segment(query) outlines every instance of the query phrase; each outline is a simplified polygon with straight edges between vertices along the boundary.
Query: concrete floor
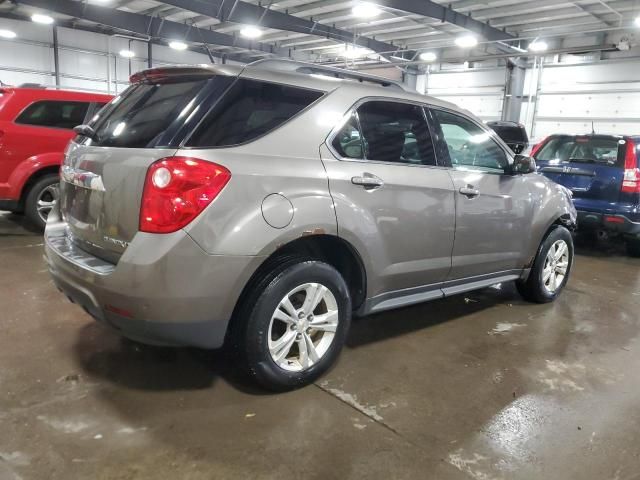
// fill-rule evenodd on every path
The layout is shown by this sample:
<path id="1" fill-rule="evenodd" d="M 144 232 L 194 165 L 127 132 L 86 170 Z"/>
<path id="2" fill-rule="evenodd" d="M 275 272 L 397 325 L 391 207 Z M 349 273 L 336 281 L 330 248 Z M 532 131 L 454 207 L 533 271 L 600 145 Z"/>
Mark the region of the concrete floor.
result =
<path id="1" fill-rule="evenodd" d="M 257 392 L 234 381 L 233 371 L 217 353 L 144 347 L 123 340 L 93 321 L 54 289 L 44 265 L 40 237 L 24 228 L 19 217 L 0 214 L 0 301 L 2 324 L 0 344 L 0 479 L 219 479 L 223 478 L 388 479 L 625 479 L 640 478 L 640 260 L 627 258 L 613 245 L 604 254 L 593 247 L 580 249 L 569 286 L 554 305 L 532 305 L 524 303 L 508 285 L 355 321 L 347 346 L 336 367 L 314 386 L 279 396 Z"/>

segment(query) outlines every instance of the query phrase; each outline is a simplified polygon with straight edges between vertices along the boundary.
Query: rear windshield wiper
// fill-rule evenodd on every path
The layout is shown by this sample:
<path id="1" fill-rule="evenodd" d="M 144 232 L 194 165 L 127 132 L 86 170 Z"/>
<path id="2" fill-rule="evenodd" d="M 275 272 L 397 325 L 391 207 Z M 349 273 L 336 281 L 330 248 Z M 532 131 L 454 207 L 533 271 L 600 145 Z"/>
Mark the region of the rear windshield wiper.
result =
<path id="1" fill-rule="evenodd" d="M 95 131 L 91 126 L 84 124 L 83 125 L 79 125 L 73 128 L 73 130 L 76 134 L 87 137 L 95 141 L 99 140 Z"/>

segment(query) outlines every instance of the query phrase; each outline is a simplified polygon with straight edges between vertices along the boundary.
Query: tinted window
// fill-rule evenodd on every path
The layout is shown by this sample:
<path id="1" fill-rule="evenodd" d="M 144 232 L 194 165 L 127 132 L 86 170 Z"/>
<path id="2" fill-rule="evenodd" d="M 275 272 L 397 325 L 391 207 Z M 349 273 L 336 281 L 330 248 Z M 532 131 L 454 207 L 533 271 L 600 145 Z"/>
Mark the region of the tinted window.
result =
<path id="1" fill-rule="evenodd" d="M 489 132 L 485 130 L 467 118 L 440 110 L 434 110 L 434 115 L 440 124 L 452 164 L 453 168 L 466 169 L 470 168 L 489 171 L 494 171 L 502 173 L 508 164 L 508 160 L 506 154 L 491 137 Z"/>
<path id="2" fill-rule="evenodd" d="M 207 115 L 188 142 L 188 146 L 203 147 L 219 147 L 230 146 L 245 143 L 255 139 L 277 128 L 323 95 L 321 92 L 283 85 L 244 79 L 239 79 Z"/>
<path id="3" fill-rule="evenodd" d="M 364 141 L 365 155 L 366 159 L 389 162 L 431 165 L 436 165 L 434 149 L 430 133 L 421 107 L 408 104 L 384 101 L 372 101 L 364 104 L 358 108 L 357 112 Z"/>
<path id="4" fill-rule="evenodd" d="M 616 165 L 619 161 L 623 161 L 625 148 L 619 148 L 625 144 L 620 144 L 620 139 L 613 137 L 585 137 L 563 136 L 550 139 L 536 155 L 536 159 L 541 160 L 555 160 L 559 162 L 584 163 L 600 163 L 610 165 Z"/>
<path id="5" fill-rule="evenodd" d="M 364 152 L 361 134 L 356 116 L 354 114 L 334 138 L 332 145 L 336 152 L 343 158 L 360 159 L 364 158 Z"/>
<path id="6" fill-rule="evenodd" d="M 159 139 L 165 131 L 180 115 L 185 116 L 189 107 L 189 102 L 202 90 L 207 80 L 196 80 L 167 83 L 142 83 L 133 85 L 119 98 L 112 101 L 107 108 L 100 112 L 101 118 L 97 116 L 95 127 L 97 138 L 92 144 L 102 146 L 140 148 L 150 146 L 156 146 Z"/>
<path id="7" fill-rule="evenodd" d="M 90 103 L 84 102 L 56 101 L 40 101 L 32 104 L 21 113 L 16 120 L 16 123 L 23 124 L 66 129 L 72 129 L 76 126 L 82 124 L 86 115 Z"/>

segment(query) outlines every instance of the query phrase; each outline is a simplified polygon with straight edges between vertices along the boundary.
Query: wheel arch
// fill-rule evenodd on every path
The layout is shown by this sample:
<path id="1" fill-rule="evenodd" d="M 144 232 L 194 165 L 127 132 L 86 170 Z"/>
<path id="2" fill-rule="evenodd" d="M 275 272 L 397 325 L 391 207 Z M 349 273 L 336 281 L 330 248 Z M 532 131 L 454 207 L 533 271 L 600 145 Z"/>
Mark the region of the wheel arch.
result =
<path id="1" fill-rule="evenodd" d="M 351 296 L 354 311 L 364 302 L 366 295 L 367 276 L 365 266 L 359 253 L 349 242 L 335 235 L 325 234 L 316 234 L 301 237 L 281 245 L 264 260 L 253 273 L 241 292 L 234 309 L 234 317 L 237 310 L 259 279 L 284 259 L 294 256 L 299 256 L 303 258 L 322 261 L 336 268 L 345 279 Z"/>
<path id="2" fill-rule="evenodd" d="M 57 175 L 59 171 L 59 166 L 47 166 L 40 169 L 34 172 L 29 176 L 22 189 L 20 195 L 19 201 L 21 207 L 24 207 L 25 202 L 26 198 L 30 191 L 33 186 L 43 177 L 47 175 L 52 174 Z"/>
<path id="3" fill-rule="evenodd" d="M 50 174 L 58 174 L 63 157 L 63 152 L 51 152 L 33 156 L 20 163 L 12 173 L 8 182 L 11 187 L 11 197 L 19 201 L 20 206 L 24 208 L 24 203 L 30 189 L 42 176 Z"/>
<path id="4" fill-rule="evenodd" d="M 535 248 L 535 252 L 533 254 L 530 258 L 525 268 L 531 268 L 533 265 L 539 253 L 543 243 L 553 230 L 559 227 L 563 227 L 571 232 L 576 230 L 577 226 L 572 217 L 569 213 L 564 213 L 559 216 L 553 220 L 551 222 L 547 227 Z"/>

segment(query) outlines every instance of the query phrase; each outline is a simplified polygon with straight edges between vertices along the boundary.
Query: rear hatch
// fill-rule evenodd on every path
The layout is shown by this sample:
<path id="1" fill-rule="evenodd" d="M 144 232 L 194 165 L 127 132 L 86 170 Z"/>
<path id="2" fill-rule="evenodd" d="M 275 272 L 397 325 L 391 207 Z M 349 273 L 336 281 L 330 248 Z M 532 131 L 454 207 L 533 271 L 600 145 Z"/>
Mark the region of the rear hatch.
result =
<path id="1" fill-rule="evenodd" d="M 544 142 L 534 155 L 540 172 L 552 180 L 568 188 L 572 191 L 578 205 L 581 199 L 592 204 L 611 202 L 615 202 L 619 200 L 624 173 L 624 161 L 628 142 L 622 137 L 602 135 L 589 135 L 583 136 L 563 135 L 551 137 Z"/>
<path id="2" fill-rule="evenodd" d="M 516 154 L 520 154 L 528 147 L 529 141 L 525 128 L 521 125 L 514 122 L 497 122 L 488 122 L 487 125 L 495 131 L 498 135 Z"/>
<path id="3" fill-rule="evenodd" d="M 135 76 L 135 83 L 91 120 L 91 125 L 95 132 L 91 137 L 79 136 L 68 147 L 62 168 L 60 207 L 61 213 L 68 226 L 68 234 L 78 246 L 104 260 L 116 263 L 138 231 L 140 206 L 146 174 L 149 166 L 157 160 L 173 155 L 184 137 L 198 121 L 209 105 L 214 103 L 232 82 L 234 77 L 217 74 L 214 69 L 169 68 L 150 70 Z"/>

